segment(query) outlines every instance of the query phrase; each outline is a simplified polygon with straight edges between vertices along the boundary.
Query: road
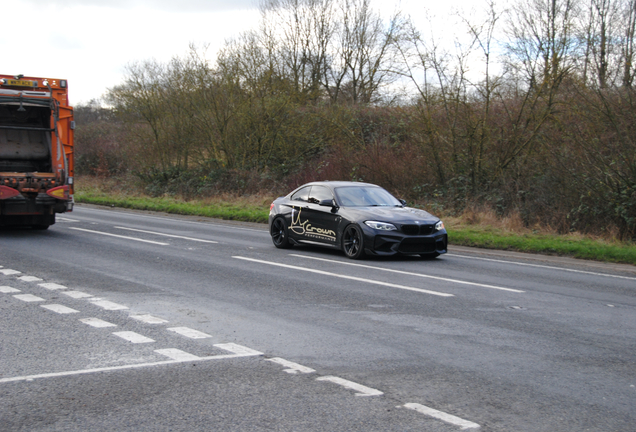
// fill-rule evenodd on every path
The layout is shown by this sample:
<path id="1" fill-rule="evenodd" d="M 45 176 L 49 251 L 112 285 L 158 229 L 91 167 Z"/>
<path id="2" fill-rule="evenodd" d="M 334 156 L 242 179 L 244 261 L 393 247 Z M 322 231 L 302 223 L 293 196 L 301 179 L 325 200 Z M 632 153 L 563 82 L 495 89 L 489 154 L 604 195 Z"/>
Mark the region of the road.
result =
<path id="1" fill-rule="evenodd" d="M 279 250 L 273 247 L 266 226 L 78 205 L 47 231 L 0 231 L 0 431 L 84 431 L 88 430 L 229 431 L 633 431 L 636 427 L 636 268 L 551 257 L 488 251 L 450 246 L 448 255 L 429 261 L 408 257 L 351 261 L 338 252 L 308 247 Z"/>

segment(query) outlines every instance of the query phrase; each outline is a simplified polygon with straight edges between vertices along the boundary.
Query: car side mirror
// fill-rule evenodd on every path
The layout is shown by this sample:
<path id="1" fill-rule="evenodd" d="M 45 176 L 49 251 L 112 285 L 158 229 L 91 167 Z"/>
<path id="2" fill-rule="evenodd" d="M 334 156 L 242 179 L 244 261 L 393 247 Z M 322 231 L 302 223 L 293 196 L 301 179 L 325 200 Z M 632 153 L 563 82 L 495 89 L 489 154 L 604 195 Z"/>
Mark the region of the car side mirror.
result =
<path id="1" fill-rule="evenodd" d="M 336 203 L 334 199 L 324 199 L 319 202 L 319 205 L 322 206 L 328 207 L 332 207 L 332 212 L 335 212 L 339 207 Z"/>
<path id="2" fill-rule="evenodd" d="M 408 205 L 407 204 L 406 200 L 402 199 L 399 199 L 400 203 L 404 206 Z"/>

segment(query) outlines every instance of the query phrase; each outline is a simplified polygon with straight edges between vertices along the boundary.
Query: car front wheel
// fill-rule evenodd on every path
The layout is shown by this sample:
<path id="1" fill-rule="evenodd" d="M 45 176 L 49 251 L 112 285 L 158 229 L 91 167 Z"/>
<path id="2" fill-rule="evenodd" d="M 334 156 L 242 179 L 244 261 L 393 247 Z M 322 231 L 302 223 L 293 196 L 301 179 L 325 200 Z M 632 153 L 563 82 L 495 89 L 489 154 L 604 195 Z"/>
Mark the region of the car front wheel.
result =
<path id="1" fill-rule="evenodd" d="M 346 256 L 352 259 L 359 259 L 364 257 L 364 243 L 362 233 L 359 227 L 353 224 L 346 227 L 344 231 L 342 243 L 342 248 Z"/>
<path id="2" fill-rule="evenodd" d="M 272 223 L 270 230 L 270 234 L 275 247 L 285 249 L 292 247 L 288 237 L 288 229 L 284 219 L 281 217 L 277 217 Z"/>

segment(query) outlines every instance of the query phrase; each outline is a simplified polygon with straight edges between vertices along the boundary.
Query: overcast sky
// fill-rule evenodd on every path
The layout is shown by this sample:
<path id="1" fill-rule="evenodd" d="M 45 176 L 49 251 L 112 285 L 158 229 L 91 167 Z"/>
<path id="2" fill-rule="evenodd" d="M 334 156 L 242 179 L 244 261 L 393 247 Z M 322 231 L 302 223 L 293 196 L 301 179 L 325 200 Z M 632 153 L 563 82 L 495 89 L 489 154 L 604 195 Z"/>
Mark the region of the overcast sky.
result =
<path id="1" fill-rule="evenodd" d="M 3 36 L 0 73 L 52 78 L 69 79 L 70 104 L 77 105 L 102 96 L 107 89 L 122 82 L 126 65 L 138 61 L 153 59 L 166 62 L 172 57 L 185 55 L 191 42 L 200 47 L 209 43 L 208 56 L 212 58 L 225 41 L 258 24 L 260 16 L 257 8 L 258 0 L 20 0 L 3 5 Z M 398 8 L 422 23 L 427 9 L 442 18 L 448 11 L 466 4 L 472 4 L 470 0 L 377 0 L 374 5 L 388 11 Z"/>

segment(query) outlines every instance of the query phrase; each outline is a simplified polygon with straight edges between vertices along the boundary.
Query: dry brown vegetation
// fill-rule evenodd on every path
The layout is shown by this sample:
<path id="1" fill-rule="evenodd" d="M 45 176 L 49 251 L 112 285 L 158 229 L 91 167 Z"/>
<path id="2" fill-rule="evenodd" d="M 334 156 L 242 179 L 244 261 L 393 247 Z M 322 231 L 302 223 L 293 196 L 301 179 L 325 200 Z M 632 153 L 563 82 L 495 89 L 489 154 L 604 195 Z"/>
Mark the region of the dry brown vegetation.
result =
<path id="1" fill-rule="evenodd" d="M 364 0 L 270 0 L 263 2 L 263 26 L 229 43 L 212 64 L 197 49 L 167 64 L 145 61 L 130 65 L 125 82 L 108 92 L 109 109 L 96 104 L 77 108 L 77 172 L 106 178 L 119 177 L 131 187 L 156 196 L 171 194 L 188 199 L 200 197 L 278 196 L 309 180 L 363 180 L 381 185 L 400 197 L 447 218 L 462 217 L 464 221 L 487 224 L 516 232 L 581 233 L 625 240 L 636 238 L 636 94 L 634 90 L 634 37 L 636 2 L 625 0 L 518 0 L 507 14 L 488 4 L 482 19 L 463 19 L 468 41 L 448 52 L 398 14 L 384 19 Z M 400 83 L 409 88 L 406 93 L 397 90 Z M 505 52 L 495 56 L 495 47 Z"/>

